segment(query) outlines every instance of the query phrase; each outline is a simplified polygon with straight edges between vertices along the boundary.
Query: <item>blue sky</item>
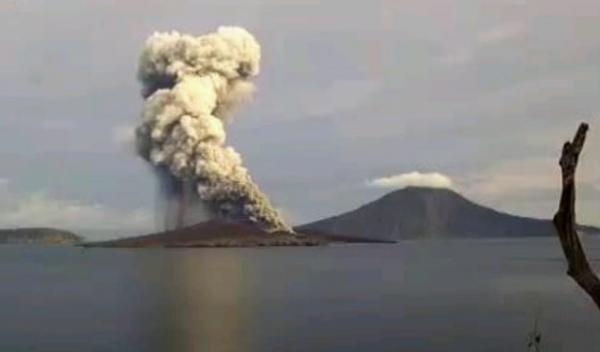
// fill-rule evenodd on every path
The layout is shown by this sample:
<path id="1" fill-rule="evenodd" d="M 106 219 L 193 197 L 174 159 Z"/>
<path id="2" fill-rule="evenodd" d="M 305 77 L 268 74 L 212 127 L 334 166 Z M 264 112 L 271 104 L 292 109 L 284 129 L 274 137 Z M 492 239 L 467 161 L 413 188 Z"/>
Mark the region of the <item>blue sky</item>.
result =
<path id="1" fill-rule="evenodd" d="M 562 141 L 571 136 L 580 120 L 590 121 L 592 129 L 581 167 L 579 207 L 580 221 L 600 225 L 600 129 L 598 133 L 600 105 L 600 4 L 596 1 L 519 0 L 461 1 L 437 0 L 407 1 L 282 0 L 190 1 L 119 1 L 13 0 L 0 3 L 0 39 L 4 52 L 0 61 L 0 162 L 0 226 L 39 225 L 95 230 L 120 229 L 134 233 L 154 227 L 155 184 L 146 164 L 131 150 L 130 131 L 137 122 L 142 102 L 135 73 L 139 50 L 152 31 L 174 30 L 202 34 L 222 25 L 242 25 L 254 33 L 262 45 L 263 59 L 255 100 L 239 113 L 230 128 L 229 142 L 245 156 L 245 162 L 259 184 L 294 224 L 349 210 L 390 190 L 374 186 L 373 179 L 414 172 L 437 172 L 449 178 L 455 189 L 478 202 L 520 215 L 551 217 L 558 198 L 559 175 L 556 161 Z"/>

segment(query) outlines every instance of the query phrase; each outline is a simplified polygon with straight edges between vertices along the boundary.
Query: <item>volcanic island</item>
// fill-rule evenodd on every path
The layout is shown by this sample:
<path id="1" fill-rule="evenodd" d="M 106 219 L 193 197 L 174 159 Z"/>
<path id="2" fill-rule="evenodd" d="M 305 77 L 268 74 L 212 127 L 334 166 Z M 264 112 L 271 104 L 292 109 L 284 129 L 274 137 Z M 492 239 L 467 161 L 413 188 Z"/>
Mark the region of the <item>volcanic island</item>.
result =
<path id="1" fill-rule="evenodd" d="M 222 247 L 260 247 L 283 246 L 321 246 L 336 243 L 395 243 L 395 241 L 372 239 L 334 235 L 316 231 L 291 232 L 279 230 L 269 231 L 249 222 L 239 222 L 220 220 L 211 220 L 193 225 L 168 231 L 133 237 L 100 242 L 84 243 L 83 247 L 91 248 L 95 247 L 114 248 L 165 248 Z"/>

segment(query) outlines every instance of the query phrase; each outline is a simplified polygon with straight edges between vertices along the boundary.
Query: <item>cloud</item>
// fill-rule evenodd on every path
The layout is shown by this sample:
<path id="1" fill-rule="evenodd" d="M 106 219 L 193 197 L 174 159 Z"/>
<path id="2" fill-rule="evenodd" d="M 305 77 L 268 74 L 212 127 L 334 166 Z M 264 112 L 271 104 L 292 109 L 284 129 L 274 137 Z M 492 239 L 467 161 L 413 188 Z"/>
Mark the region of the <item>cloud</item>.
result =
<path id="1" fill-rule="evenodd" d="M 524 32 L 525 26 L 521 23 L 513 22 L 500 24 L 488 30 L 483 31 L 479 33 L 477 39 L 479 43 L 486 44 L 493 44 L 505 41 L 519 36 Z"/>
<path id="2" fill-rule="evenodd" d="M 366 185 L 369 187 L 376 188 L 397 189 L 412 186 L 422 187 L 443 188 L 453 189 L 454 185 L 451 179 L 447 176 L 443 174 L 435 172 L 429 173 L 421 173 L 417 171 L 414 171 L 409 173 L 405 173 L 378 178 L 367 181 Z"/>
<path id="3" fill-rule="evenodd" d="M 153 224 L 153 218 L 149 211 L 142 209 L 126 210 L 114 209 L 98 204 L 88 204 L 71 200 L 55 199 L 42 192 L 25 195 L 12 194 L 3 194 L 2 204 L 0 204 L 0 227 L 55 227 L 67 229 L 113 229 L 126 230 L 149 229 Z"/>
<path id="4" fill-rule="evenodd" d="M 555 157 L 529 157 L 527 158 L 502 160 L 495 163 L 461 179 L 462 190 L 467 197 L 477 202 L 494 208 L 498 210 L 520 215 L 547 218 L 551 217 L 556 208 L 557 200 L 560 195 L 560 171 Z M 589 185 L 588 181 L 580 172 L 578 186 Z M 580 205 L 583 199 L 579 198 Z"/>
<path id="5" fill-rule="evenodd" d="M 506 160 L 496 163 L 483 170 L 469 182 L 466 188 L 466 192 L 485 199 L 494 199 L 512 197 L 531 197 L 531 193 L 556 190 L 558 186 L 559 174 L 554 158 L 546 157 L 538 158 L 529 158 Z"/>
<path id="6" fill-rule="evenodd" d="M 467 64 L 475 59 L 477 55 L 488 47 L 495 45 L 520 36 L 525 32 L 525 24 L 518 22 L 502 23 L 486 30 L 484 30 L 476 34 L 475 41 L 469 40 L 468 44 L 463 43 L 452 48 L 442 55 L 433 58 L 435 61 L 443 65 L 451 66 Z"/>

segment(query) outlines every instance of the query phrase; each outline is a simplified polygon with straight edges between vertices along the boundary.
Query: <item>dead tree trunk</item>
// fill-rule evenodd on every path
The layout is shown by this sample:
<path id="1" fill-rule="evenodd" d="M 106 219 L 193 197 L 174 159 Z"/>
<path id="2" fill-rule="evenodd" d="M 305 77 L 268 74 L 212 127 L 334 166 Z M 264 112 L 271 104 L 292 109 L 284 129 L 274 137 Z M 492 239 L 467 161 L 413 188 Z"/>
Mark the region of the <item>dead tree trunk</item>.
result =
<path id="1" fill-rule="evenodd" d="M 600 280 L 593 271 L 587 259 L 576 230 L 575 207 L 575 174 L 579 157 L 585 141 L 588 125 L 583 122 L 579 127 L 572 141 L 569 141 L 564 144 L 559 164 L 562 172 L 562 192 L 560 200 L 559 208 L 553 219 L 553 222 L 558 234 L 568 265 L 568 269 L 567 273 L 592 299 L 600 310 Z"/>

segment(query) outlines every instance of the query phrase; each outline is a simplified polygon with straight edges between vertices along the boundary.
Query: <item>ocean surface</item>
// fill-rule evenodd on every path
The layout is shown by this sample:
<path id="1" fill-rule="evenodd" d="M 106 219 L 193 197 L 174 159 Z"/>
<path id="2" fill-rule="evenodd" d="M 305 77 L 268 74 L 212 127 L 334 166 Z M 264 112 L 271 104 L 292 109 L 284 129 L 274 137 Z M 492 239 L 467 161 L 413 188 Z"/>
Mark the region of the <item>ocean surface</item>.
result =
<path id="1" fill-rule="evenodd" d="M 600 314 L 591 301 L 565 274 L 565 267 L 557 238 L 514 240 L 466 240 L 405 242 L 395 245 L 344 245 L 319 248 L 195 249 L 147 250 L 54 248 L 16 246 L 0 246 L 0 351 L 20 352 L 71 351 L 159 352 L 216 351 L 272 352 L 483 351 L 527 351 L 528 336 L 536 320 L 542 337 L 542 351 L 589 351 L 600 347 Z M 600 258 L 600 239 L 586 239 L 585 244 L 591 258 Z"/>

